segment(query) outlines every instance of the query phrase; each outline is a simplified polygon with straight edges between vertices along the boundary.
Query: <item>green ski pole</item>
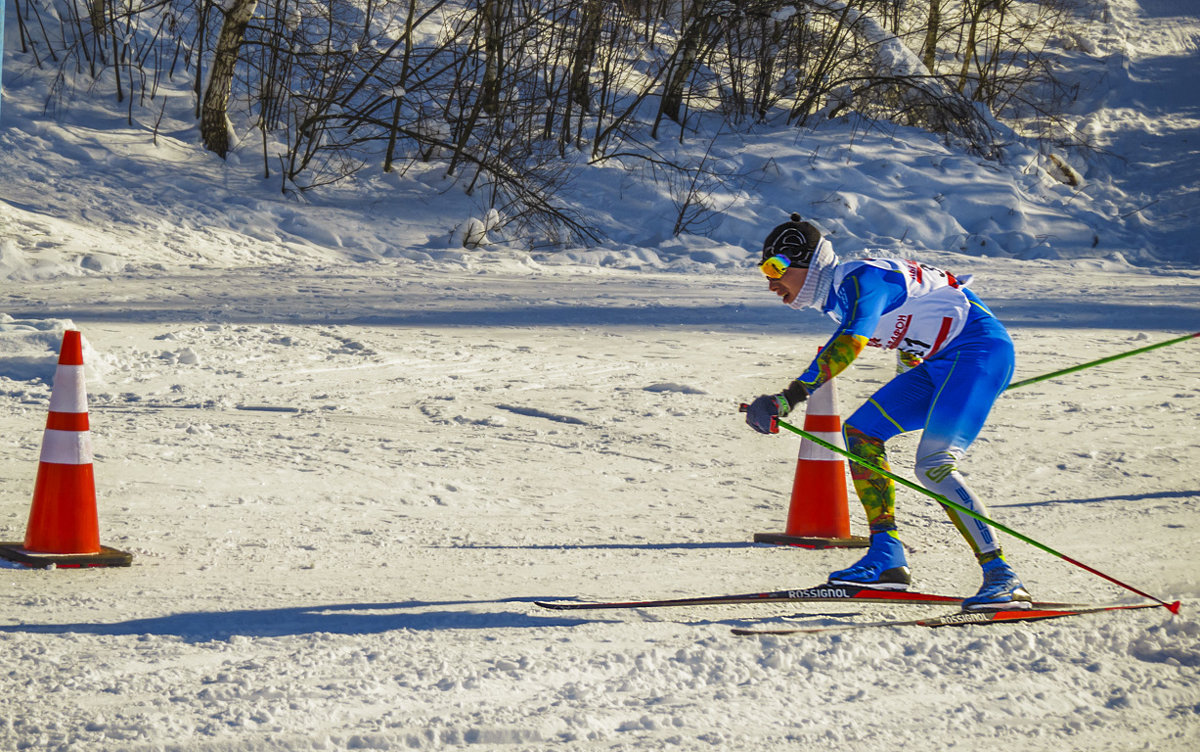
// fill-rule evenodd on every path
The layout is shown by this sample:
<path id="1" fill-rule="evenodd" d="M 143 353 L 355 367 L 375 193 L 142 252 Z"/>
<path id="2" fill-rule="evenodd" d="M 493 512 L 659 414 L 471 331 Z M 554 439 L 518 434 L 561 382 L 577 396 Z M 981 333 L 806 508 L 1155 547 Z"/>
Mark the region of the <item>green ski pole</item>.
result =
<path id="1" fill-rule="evenodd" d="M 1008 390 L 1036 383 L 1075 372 L 1130 356 L 1146 352 L 1200 337 L 1200 331 L 1192 334 L 1187 335 L 1122 353 L 1102 358 L 1050 373 L 1016 382 L 1009 385 Z"/>

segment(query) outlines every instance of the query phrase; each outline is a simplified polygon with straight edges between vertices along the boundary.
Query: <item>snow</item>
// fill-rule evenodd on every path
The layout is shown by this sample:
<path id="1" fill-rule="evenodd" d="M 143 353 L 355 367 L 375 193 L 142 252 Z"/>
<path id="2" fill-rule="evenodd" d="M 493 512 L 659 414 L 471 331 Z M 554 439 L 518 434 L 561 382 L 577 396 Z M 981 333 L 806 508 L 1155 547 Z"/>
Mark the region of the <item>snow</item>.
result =
<path id="1" fill-rule="evenodd" d="M 1022 379 L 1200 330 L 1200 270 L 1192 237 L 1199 207 L 1195 71 L 1200 14 L 1187 0 L 1111 0 L 1074 61 L 1085 86 L 1075 114 L 1108 154 L 1072 165 L 1086 180 L 1082 191 L 1050 179 L 1040 156 L 1015 149 L 1009 167 L 984 162 L 915 131 L 871 132 L 832 122 L 811 133 L 766 126 L 720 140 L 713 155 L 759 180 L 715 195 L 725 221 L 673 239 L 674 198 L 627 165 L 590 168 L 563 192 L 607 233 L 594 248 L 530 250 L 436 172 L 370 176 L 298 199 L 259 177 L 253 147 L 226 163 L 200 149 L 194 123 L 166 118 L 159 133 L 94 92 L 46 113 L 44 76 L 14 54 L 15 24 L 9 23 L 0 150 L 0 540 L 23 538 L 60 333 L 82 330 L 103 544 L 134 553 L 132 568 L 91 570 L 0 568 L 0 750 L 825 749 L 1193 750 L 1200 747 L 1200 624 L 1197 343 L 1183 343 L 1010 392 L 963 465 L 997 519 L 1101 571 L 1184 607 L 1179 617 L 1151 609 L 1014 626 L 878 630 L 808 637 L 736 638 L 728 627 L 919 617 L 916 606 L 760 605 L 632 611 L 546 612 L 532 600 L 670 597 L 813 586 L 857 554 L 754 545 L 753 533 L 782 531 L 797 450 L 795 437 L 759 437 L 742 424 L 736 404 L 785 383 L 831 331 L 827 320 L 781 308 L 752 266 L 762 234 L 793 208 L 819 220 L 843 255 L 906 254 L 964 274 L 1012 330 Z M 950 521 L 923 496 L 900 490 L 899 520 L 919 589 L 973 593 L 979 572 Z M 1038 599 L 1137 603 L 1131 593 L 1019 541 L 1005 543 L 1010 559 Z M 838 381 L 844 413 L 887 380 L 894 364 L 876 352 Z M 893 467 L 908 474 L 916 437 L 901 437 L 891 449 Z M 852 500 L 853 532 L 866 527 Z"/>

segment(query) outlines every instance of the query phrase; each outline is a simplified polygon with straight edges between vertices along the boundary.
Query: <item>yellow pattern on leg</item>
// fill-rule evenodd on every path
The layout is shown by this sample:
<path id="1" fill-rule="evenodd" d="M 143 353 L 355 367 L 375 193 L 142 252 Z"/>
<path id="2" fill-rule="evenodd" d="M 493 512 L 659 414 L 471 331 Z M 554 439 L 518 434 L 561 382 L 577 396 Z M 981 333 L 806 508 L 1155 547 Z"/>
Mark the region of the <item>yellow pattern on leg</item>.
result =
<path id="1" fill-rule="evenodd" d="M 889 478 L 852 461 L 851 472 L 854 488 L 864 508 L 872 533 L 895 531 L 895 483 Z M 869 461 L 882 470 L 890 472 L 891 468 L 887 460 L 884 442 L 860 431 L 847 424 L 844 428 L 844 435 L 849 452 Z"/>

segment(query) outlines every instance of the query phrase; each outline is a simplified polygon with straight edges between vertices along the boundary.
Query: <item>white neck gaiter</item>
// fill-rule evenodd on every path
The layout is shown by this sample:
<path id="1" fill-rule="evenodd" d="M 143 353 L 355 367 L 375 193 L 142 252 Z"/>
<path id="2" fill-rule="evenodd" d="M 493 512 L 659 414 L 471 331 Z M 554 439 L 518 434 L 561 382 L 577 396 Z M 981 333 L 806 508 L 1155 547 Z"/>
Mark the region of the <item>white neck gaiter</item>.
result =
<path id="1" fill-rule="evenodd" d="M 833 250 L 832 244 L 826 239 L 822 237 L 808 269 L 808 274 L 804 284 L 790 306 L 797 310 L 810 307 L 820 310 L 823 306 L 834 278 L 834 270 L 840 261 Z"/>

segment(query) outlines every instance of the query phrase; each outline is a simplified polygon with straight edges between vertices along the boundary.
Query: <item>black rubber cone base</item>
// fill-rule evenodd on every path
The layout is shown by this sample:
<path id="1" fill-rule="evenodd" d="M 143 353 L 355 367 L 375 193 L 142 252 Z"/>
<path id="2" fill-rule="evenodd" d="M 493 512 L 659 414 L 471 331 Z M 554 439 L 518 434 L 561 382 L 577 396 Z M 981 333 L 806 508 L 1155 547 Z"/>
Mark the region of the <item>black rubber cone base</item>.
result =
<path id="1" fill-rule="evenodd" d="M 57 568 L 127 567 L 132 565 L 132 554 L 103 546 L 100 552 L 95 554 L 48 554 L 29 551 L 21 542 L 2 542 L 0 546 L 0 558 L 15 562 L 30 568 L 47 568 L 53 566 Z"/>
<path id="2" fill-rule="evenodd" d="M 845 548 L 862 548 L 869 547 L 870 542 L 868 537 L 852 536 L 848 538 L 838 538 L 795 536 L 779 533 L 759 533 L 754 535 L 753 542 L 780 545 L 785 545 L 810 549 Z"/>

